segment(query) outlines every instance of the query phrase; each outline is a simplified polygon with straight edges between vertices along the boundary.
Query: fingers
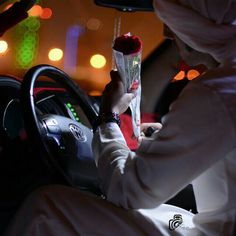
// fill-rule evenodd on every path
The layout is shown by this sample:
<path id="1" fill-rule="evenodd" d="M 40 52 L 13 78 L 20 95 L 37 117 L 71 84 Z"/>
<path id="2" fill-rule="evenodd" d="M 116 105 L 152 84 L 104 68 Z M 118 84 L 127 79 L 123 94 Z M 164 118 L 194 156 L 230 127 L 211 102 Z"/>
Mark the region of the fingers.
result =
<path id="1" fill-rule="evenodd" d="M 114 107 L 113 105 L 112 111 L 117 113 L 120 114 L 124 113 L 128 108 L 130 104 L 130 103 L 134 97 L 134 94 L 130 93 L 125 93 L 125 94 L 120 97 L 119 97 L 118 101 Z"/>
<path id="2" fill-rule="evenodd" d="M 106 85 L 104 90 L 103 92 L 101 110 L 103 110 L 103 112 L 109 111 L 116 112 L 116 113 L 121 114 L 127 110 L 131 101 L 136 95 L 135 91 L 129 92 L 131 93 L 126 93 L 123 82 L 118 72 L 116 71 L 112 71 L 110 72 L 111 78 L 111 82 Z"/>
<path id="3" fill-rule="evenodd" d="M 158 130 L 162 128 L 162 124 L 157 122 L 155 123 L 142 123 L 141 126 L 141 131 L 145 131 L 147 128 L 152 127 Z"/>
<path id="4" fill-rule="evenodd" d="M 112 92 L 117 91 L 115 92 L 119 91 L 120 93 L 124 93 L 125 91 L 123 90 L 125 90 L 123 82 L 120 76 L 118 71 L 112 70 L 110 73 L 111 81 L 106 85 L 105 90 L 108 91 L 114 91 Z"/>
<path id="5" fill-rule="evenodd" d="M 142 123 L 141 126 L 141 131 L 139 139 L 138 138 L 139 144 L 142 140 L 147 139 L 153 136 L 153 134 L 155 134 L 159 132 L 162 127 L 162 124 L 160 123 Z"/>
<path id="6" fill-rule="evenodd" d="M 106 84 L 105 88 L 103 92 L 103 93 L 106 92 L 106 91 L 111 89 L 112 87 L 112 83 L 110 82 L 107 84 Z"/>
<path id="7" fill-rule="evenodd" d="M 121 77 L 120 76 L 118 71 L 112 70 L 110 73 L 111 80 L 114 81 L 122 81 Z"/>
<path id="8" fill-rule="evenodd" d="M 160 123 L 145 123 L 141 124 L 141 133 L 142 133 L 147 137 L 153 136 L 152 135 L 152 134 L 157 132 L 162 128 L 162 124 Z"/>
<path id="9" fill-rule="evenodd" d="M 124 97 L 128 104 L 129 103 L 130 103 L 135 96 L 135 94 L 133 93 L 126 93 L 124 96 Z"/>

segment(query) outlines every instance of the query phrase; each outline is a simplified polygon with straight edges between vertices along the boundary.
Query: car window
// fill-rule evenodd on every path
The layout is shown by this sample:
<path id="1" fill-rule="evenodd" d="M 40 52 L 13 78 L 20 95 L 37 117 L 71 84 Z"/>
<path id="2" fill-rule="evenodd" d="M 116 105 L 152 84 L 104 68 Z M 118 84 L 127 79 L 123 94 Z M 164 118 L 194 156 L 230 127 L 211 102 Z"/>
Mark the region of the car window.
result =
<path id="1" fill-rule="evenodd" d="M 162 25 L 156 16 L 154 12 L 138 12 L 128 13 L 109 8 L 99 7 L 93 1 L 73 0 L 64 0 L 60 1 L 52 0 L 38 0 L 37 3 L 29 12 L 30 17 L 20 23 L 12 28 L 4 34 L 1 40 L 7 42 L 8 46 L 7 50 L 1 53 L 0 60 L 1 65 L 0 69 L 0 73 L 9 73 L 17 76 L 22 77 L 27 69 L 34 65 L 45 63 L 58 67 L 66 72 L 90 94 L 95 95 L 100 94 L 106 84 L 109 80 L 109 73 L 112 63 L 112 54 L 111 49 L 114 32 L 121 34 L 130 33 L 139 36 L 143 42 L 143 52 L 142 57 L 144 61 L 151 53 L 162 41 Z M 106 60 L 106 64 L 102 67 L 98 69 L 91 66 L 90 61 L 91 57 L 98 54 L 104 56 Z M 1 13 L 14 1 L 6 1 L 1 6 Z M 49 50 L 54 49 L 51 53 L 51 59 L 49 59 Z"/>

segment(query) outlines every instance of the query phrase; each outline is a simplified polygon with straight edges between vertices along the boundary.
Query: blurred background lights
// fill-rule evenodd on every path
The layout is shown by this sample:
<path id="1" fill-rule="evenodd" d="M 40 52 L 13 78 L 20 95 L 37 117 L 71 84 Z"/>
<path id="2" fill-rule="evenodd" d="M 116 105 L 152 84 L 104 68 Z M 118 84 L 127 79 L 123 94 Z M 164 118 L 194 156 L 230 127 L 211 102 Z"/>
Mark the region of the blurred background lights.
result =
<path id="1" fill-rule="evenodd" d="M 49 8 L 44 8 L 43 7 L 42 12 L 40 16 L 41 19 L 47 19 L 51 18 L 52 14 L 52 10 Z"/>
<path id="2" fill-rule="evenodd" d="M 187 76 L 188 80 L 192 80 L 199 76 L 200 74 L 200 72 L 196 70 L 192 69 L 187 72 Z"/>
<path id="3" fill-rule="evenodd" d="M 93 90 L 89 92 L 89 95 L 92 96 L 101 96 L 102 94 L 102 92 L 101 91 Z"/>
<path id="4" fill-rule="evenodd" d="M 24 22 L 22 22 L 29 32 L 30 31 L 37 31 L 40 27 L 40 22 L 37 18 L 33 17 L 31 17 L 27 18 Z"/>
<path id="5" fill-rule="evenodd" d="M 14 4 L 10 4 L 6 6 L 4 10 L 7 10 Z"/>
<path id="6" fill-rule="evenodd" d="M 43 12 L 43 10 L 41 6 L 39 5 L 34 5 L 28 12 L 29 16 L 36 17 L 42 16 L 41 15 Z"/>
<path id="7" fill-rule="evenodd" d="M 57 48 L 54 48 L 50 50 L 48 54 L 48 56 L 49 60 L 54 61 L 58 61 L 62 59 L 63 55 L 63 51 L 61 49 Z"/>
<path id="8" fill-rule="evenodd" d="M 36 17 L 29 17 L 23 21 L 16 26 L 15 29 L 16 38 L 15 41 L 15 50 L 16 62 L 19 67 L 23 69 L 27 69 L 31 67 L 33 64 L 37 56 L 39 42 L 39 38 L 38 31 L 40 27 L 40 22 L 38 18 Z"/>
<path id="9" fill-rule="evenodd" d="M 8 49 L 8 45 L 6 41 L 2 40 L 0 40 L 0 54 L 4 54 L 7 50 Z"/>
<path id="10" fill-rule="evenodd" d="M 70 73 L 76 73 L 77 67 L 77 63 L 78 57 L 77 52 L 78 54 L 78 43 L 79 37 L 85 32 L 84 27 L 83 27 L 79 25 L 73 25 L 69 27 L 66 34 L 66 45 L 64 53 L 64 68 L 66 71 L 70 71 Z"/>
<path id="11" fill-rule="evenodd" d="M 185 71 L 180 71 L 176 74 L 178 75 L 175 75 L 174 80 L 183 80 L 185 77 Z"/>
<path id="12" fill-rule="evenodd" d="M 106 59 L 103 55 L 97 54 L 96 54 L 92 56 L 90 60 L 90 65 L 91 63 L 92 67 L 99 69 L 105 66 L 106 64 Z"/>
<path id="13" fill-rule="evenodd" d="M 101 24 L 100 20 L 99 20 L 95 18 L 90 18 L 87 22 L 87 24 L 86 25 L 89 30 L 98 30 L 100 28 Z"/>

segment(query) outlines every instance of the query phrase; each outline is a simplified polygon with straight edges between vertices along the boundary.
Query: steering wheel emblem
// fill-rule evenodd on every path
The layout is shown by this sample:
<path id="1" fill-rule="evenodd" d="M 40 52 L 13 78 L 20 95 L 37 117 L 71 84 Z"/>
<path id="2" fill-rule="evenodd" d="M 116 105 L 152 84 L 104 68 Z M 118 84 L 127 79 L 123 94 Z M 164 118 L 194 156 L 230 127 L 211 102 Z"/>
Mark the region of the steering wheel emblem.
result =
<path id="1" fill-rule="evenodd" d="M 83 132 L 81 128 L 78 126 L 74 124 L 70 124 L 69 127 L 69 128 L 71 132 L 77 140 L 81 142 L 85 142 L 87 140 L 86 137 Z"/>

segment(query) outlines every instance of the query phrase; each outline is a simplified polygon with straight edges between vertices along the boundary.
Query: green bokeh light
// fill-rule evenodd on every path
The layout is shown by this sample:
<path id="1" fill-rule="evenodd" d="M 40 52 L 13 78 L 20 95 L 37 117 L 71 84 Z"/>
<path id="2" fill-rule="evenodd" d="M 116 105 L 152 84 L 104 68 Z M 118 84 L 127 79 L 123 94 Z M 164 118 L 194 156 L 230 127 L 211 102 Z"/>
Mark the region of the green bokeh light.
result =
<path id="1" fill-rule="evenodd" d="M 38 18 L 32 17 L 28 18 L 22 22 L 21 22 L 17 28 L 16 33 L 18 36 L 18 42 L 16 48 L 17 52 L 16 53 L 16 61 L 19 67 L 26 69 L 30 68 L 32 66 L 37 54 L 37 52 L 39 41 L 38 31 L 40 27 L 40 22 Z"/>
<path id="2" fill-rule="evenodd" d="M 38 18 L 34 17 L 29 17 L 24 21 L 21 23 L 25 26 L 23 27 L 26 27 L 28 31 L 37 31 L 40 27 L 40 22 Z"/>

